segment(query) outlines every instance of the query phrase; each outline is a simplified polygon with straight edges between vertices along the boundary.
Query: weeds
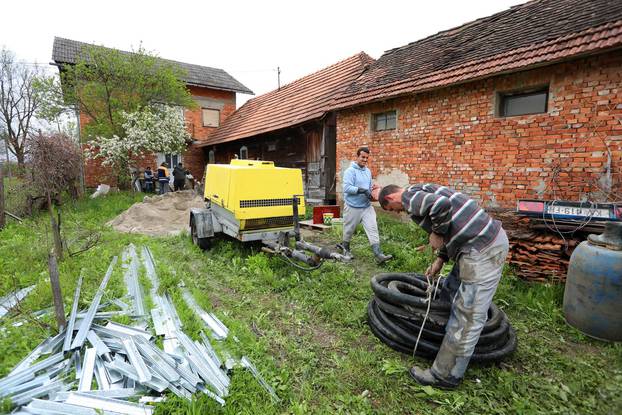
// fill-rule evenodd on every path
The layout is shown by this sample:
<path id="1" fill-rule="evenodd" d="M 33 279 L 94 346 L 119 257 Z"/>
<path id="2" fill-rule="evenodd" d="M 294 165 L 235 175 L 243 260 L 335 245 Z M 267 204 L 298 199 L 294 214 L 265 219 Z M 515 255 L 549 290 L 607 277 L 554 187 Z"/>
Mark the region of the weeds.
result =
<path id="1" fill-rule="evenodd" d="M 448 392 L 415 385 L 406 372 L 412 364 L 427 366 L 429 362 L 392 351 L 371 334 L 366 323 L 366 305 L 372 295 L 368 280 L 376 273 L 390 271 L 424 271 L 433 258 L 431 251 L 414 249 L 426 243 L 426 235 L 414 225 L 379 214 L 383 250 L 395 256 L 383 269 L 376 266 L 363 231 L 356 233 L 352 245 L 356 259 L 352 265 L 329 263 L 310 273 L 297 271 L 279 259 L 260 252 L 258 247 L 222 238 L 206 254 L 193 245 L 188 236 L 156 238 L 116 233 L 103 225 L 138 200 L 135 195 L 120 193 L 101 199 L 80 201 L 64 208 L 63 217 L 81 225 L 77 228 L 101 231 L 101 240 L 94 248 L 60 263 L 61 282 L 67 310 L 81 269 L 85 276 L 79 308 L 87 308 L 111 259 L 130 243 L 149 246 L 155 257 L 162 289 L 170 293 L 187 332 L 194 338 L 205 326 L 182 301 L 178 285 L 182 280 L 202 307 L 216 314 L 237 338 L 212 343 L 218 351 L 228 350 L 233 357 L 249 356 L 283 401 L 276 405 L 248 372 L 237 367 L 232 378 L 231 394 L 224 409 L 200 392 L 191 403 L 172 396 L 155 408 L 158 414 L 387 413 L 597 414 L 622 412 L 622 346 L 592 340 L 565 324 L 561 310 L 563 289 L 559 286 L 528 284 L 512 276 L 512 270 L 507 268 L 494 301 L 507 313 L 519 336 L 518 352 L 501 364 L 469 367 L 465 381 L 457 391 Z M 33 311 L 51 306 L 51 294 L 47 277 L 43 227 L 38 223 L 46 218 L 35 218 L 21 225 L 13 224 L 0 233 L 0 296 L 11 290 L 11 275 L 23 286 L 36 283 L 36 289 L 21 305 Z M 28 322 L 17 328 L 10 325 L 19 315 L 0 321 L 6 331 L 0 334 L 0 377 L 5 374 L 50 333 Z M 109 297 L 126 295 L 121 271 L 115 271 L 105 294 Z M 340 232 L 332 231 L 323 235 L 308 235 L 319 243 L 334 244 L 340 240 Z M 143 273 L 139 279 L 147 295 L 150 286 Z M 43 322 L 54 325 L 52 316 Z"/>

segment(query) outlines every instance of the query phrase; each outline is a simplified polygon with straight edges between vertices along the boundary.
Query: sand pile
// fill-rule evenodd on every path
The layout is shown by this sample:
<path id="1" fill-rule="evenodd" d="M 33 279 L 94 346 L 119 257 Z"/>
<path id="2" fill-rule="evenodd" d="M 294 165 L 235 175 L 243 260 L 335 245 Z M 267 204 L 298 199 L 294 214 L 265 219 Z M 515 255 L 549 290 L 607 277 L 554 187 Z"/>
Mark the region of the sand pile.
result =
<path id="1" fill-rule="evenodd" d="M 162 236 L 175 235 L 185 231 L 189 231 L 189 212 L 192 207 L 205 207 L 204 199 L 193 191 L 187 191 L 171 192 L 163 195 L 149 196 L 145 197 L 143 202 L 134 204 L 127 210 L 108 223 L 114 229 L 121 232 L 137 233 L 155 236 Z"/>

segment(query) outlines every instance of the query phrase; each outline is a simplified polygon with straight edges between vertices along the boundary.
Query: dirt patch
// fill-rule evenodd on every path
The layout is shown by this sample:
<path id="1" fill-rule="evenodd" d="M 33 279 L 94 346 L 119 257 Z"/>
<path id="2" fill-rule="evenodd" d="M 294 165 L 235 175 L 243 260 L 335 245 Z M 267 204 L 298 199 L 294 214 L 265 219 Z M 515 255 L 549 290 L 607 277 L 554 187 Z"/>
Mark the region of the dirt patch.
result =
<path id="1" fill-rule="evenodd" d="M 189 212 L 192 207 L 202 208 L 205 204 L 202 197 L 191 191 L 180 191 L 154 196 L 148 196 L 144 198 L 143 202 L 137 203 L 108 223 L 114 229 L 121 232 L 138 233 L 153 236 L 163 236 L 176 235 L 189 230 Z"/>

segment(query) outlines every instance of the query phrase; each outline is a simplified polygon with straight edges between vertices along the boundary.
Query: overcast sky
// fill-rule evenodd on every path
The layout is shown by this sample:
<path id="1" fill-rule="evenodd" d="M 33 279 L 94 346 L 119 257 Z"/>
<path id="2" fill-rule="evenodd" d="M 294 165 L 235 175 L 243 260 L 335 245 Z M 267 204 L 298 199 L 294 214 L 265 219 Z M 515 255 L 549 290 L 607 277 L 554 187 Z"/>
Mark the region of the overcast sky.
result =
<path id="1" fill-rule="evenodd" d="M 135 49 L 140 45 L 162 57 L 189 63 L 222 68 L 259 95 L 277 88 L 277 67 L 281 68 L 282 85 L 362 51 L 377 59 L 385 51 L 482 17 L 487 16 L 524 2 L 517 0 L 352 1 L 326 0 L 300 1 L 277 1 L 267 0 L 245 1 L 228 0 L 218 1 L 157 1 L 119 0 L 81 1 L 57 0 L 51 1 L 10 0 L 2 2 L 0 24 L 0 45 L 12 50 L 22 60 L 47 64 L 51 61 L 53 38 L 57 36 L 127 50 Z M 238 105 L 252 97 L 247 95 L 238 95 Z"/>

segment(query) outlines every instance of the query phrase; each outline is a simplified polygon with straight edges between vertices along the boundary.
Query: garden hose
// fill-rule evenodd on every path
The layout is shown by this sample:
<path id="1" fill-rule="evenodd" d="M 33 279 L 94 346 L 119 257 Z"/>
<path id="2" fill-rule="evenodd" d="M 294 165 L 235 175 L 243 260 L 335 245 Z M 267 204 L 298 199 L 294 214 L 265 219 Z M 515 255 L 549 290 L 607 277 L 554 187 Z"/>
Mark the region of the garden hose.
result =
<path id="1" fill-rule="evenodd" d="M 434 359 L 442 342 L 452 303 L 439 298 L 440 292 L 433 291 L 432 300 L 428 305 L 427 298 L 428 284 L 424 275 L 412 273 L 387 273 L 374 276 L 370 282 L 375 295 L 368 304 L 368 323 L 375 336 L 390 347 L 400 352 L 412 354 L 417 344 L 415 354 L 422 357 Z M 488 362 L 501 360 L 516 350 L 517 342 L 516 333 L 510 324 L 505 313 L 492 303 L 488 311 L 488 319 L 482 331 L 471 360 L 475 362 Z"/>

